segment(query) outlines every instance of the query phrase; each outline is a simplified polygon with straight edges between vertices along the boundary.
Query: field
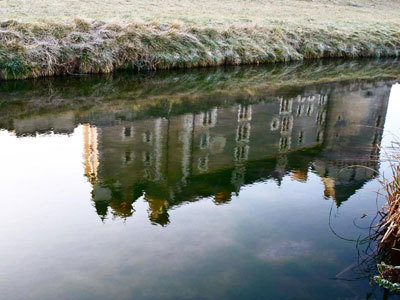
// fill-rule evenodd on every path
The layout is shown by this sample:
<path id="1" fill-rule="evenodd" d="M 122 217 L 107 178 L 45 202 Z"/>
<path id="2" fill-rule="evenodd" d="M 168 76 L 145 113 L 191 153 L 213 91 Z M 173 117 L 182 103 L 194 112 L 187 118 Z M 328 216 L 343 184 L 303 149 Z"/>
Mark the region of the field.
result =
<path id="1" fill-rule="evenodd" d="M 88 1 L 68 0 L 63 1 L 47 0 L 32 1 L 22 0 L 0 0 L 0 79 L 15 79 L 75 73 L 107 73 L 119 69 L 137 69 L 146 68 L 157 69 L 211 66 L 226 64 L 256 64 L 329 57 L 342 57 L 346 58 L 367 57 L 398 56 L 400 49 L 400 2 L 395 0 L 383 1 L 358 0 L 350 1 L 311 1 L 213 0 L 202 1 L 120 0 Z"/>
<path id="2" fill-rule="evenodd" d="M 128 23 L 139 20 L 148 21 L 168 22 L 180 21 L 195 24 L 205 24 L 215 26 L 225 25 L 234 23 L 243 25 L 255 23 L 266 25 L 272 24 L 289 25 L 326 26 L 330 25 L 343 27 L 355 25 L 357 26 L 371 24 L 379 22 L 400 24 L 400 2 L 391 0 L 386 1 L 382 0 L 347 0 L 330 1 L 326 0 L 310 1 L 288 0 L 201 0 L 197 1 L 185 0 L 91 0 L 66 0 L 60 1 L 48 0 L 31 1 L 27 0 L 0 0 L 0 16 L 24 22 L 62 21 L 68 23 L 76 17 L 93 19 L 116 23 Z"/>

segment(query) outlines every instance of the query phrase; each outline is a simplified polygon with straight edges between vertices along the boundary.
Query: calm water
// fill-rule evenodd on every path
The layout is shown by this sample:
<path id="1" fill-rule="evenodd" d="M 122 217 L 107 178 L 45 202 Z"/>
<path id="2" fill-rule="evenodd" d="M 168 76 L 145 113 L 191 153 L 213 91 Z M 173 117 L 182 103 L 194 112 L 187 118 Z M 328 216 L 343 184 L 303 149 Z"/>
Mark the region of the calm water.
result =
<path id="1" fill-rule="evenodd" d="M 75 76 L 64 78 L 0 83 L 0 299 L 373 299 L 396 298 L 369 284 L 367 270 L 358 264 L 360 255 L 356 240 L 368 234 L 368 227 L 382 202 L 375 193 L 379 188 L 376 171 L 384 168 L 380 146 L 390 143 L 390 135 L 399 128 L 400 87 L 393 78 L 400 73 L 400 61 L 364 61 L 214 69 L 150 73 L 141 75 L 127 73 L 111 76 Z"/>

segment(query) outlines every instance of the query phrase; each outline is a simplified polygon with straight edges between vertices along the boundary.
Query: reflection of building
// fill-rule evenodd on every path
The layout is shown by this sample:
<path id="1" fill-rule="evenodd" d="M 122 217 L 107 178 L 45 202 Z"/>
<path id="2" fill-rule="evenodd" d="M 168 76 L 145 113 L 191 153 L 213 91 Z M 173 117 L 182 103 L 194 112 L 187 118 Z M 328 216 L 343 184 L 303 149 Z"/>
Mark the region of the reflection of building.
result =
<path id="1" fill-rule="evenodd" d="M 238 193 L 243 185 L 256 181 L 271 178 L 279 182 L 289 171 L 294 180 L 305 181 L 310 167 L 320 175 L 325 186 L 325 197 L 331 197 L 339 203 L 345 200 L 367 181 L 375 176 L 374 170 L 378 167 L 376 157 L 387 106 L 389 86 L 383 86 L 379 88 L 331 93 L 306 92 L 292 97 L 281 97 L 275 100 L 208 109 L 200 112 L 120 122 L 116 124 L 98 127 L 99 135 L 93 133 L 95 128 L 89 127 L 91 135 L 99 136 L 97 149 L 93 144 L 89 155 L 85 154 L 85 161 L 90 162 L 89 166 L 85 165 L 86 175 L 90 178 L 96 173 L 98 180 L 93 181 L 93 199 L 98 213 L 104 218 L 111 208 L 112 214 L 124 217 L 132 215 L 134 201 L 142 196 L 149 204 L 149 217 L 152 222 L 164 225 L 169 222 L 168 211 L 171 207 L 203 197 L 213 197 L 216 205 L 230 201 L 232 193 Z M 373 169 L 353 168 L 340 170 L 353 164 L 367 166 Z M 87 139 L 95 140 L 89 134 L 85 134 L 85 146 L 90 143 Z M 91 156 L 95 153 L 102 153 L 98 162 Z M 95 164 L 97 173 L 92 170 Z"/>
<path id="2" fill-rule="evenodd" d="M 126 218 L 134 214 L 134 202 L 141 197 L 148 203 L 148 212 L 151 222 L 164 225 L 169 222 L 168 211 L 175 206 L 204 197 L 212 197 L 215 204 L 224 204 L 231 200 L 232 195 L 239 193 L 244 185 L 270 178 L 280 184 L 283 177 L 289 174 L 293 180 L 307 181 L 309 171 L 314 172 L 320 176 L 325 187 L 324 195 L 335 200 L 338 205 L 347 199 L 366 182 L 374 177 L 378 167 L 377 156 L 385 118 L 390 86 L 381 81 L 372 85 L 367 82 L 351 83 L 332 83 L 315 86 L 287 88 L 267 93 L 256 92 L 243 98 L 222 94 L 217 97 L 205 94 L 187 99 L 183 96 L 177 101 L 173 94 L 169 99 L 147 99 L 123 102 L 111 102 L 84 110 L 68 111 L 55 114 L 36 115 L 10 119 L 6 125 L 19 136 L 50 132 L 71 134 L 77 125 L 82 123 L 84 172 L 92 186 L 92 199 L 97 212 L 103 219 L 110 215 Z M 355 165 L 371 167 L 353 167 Z"/>

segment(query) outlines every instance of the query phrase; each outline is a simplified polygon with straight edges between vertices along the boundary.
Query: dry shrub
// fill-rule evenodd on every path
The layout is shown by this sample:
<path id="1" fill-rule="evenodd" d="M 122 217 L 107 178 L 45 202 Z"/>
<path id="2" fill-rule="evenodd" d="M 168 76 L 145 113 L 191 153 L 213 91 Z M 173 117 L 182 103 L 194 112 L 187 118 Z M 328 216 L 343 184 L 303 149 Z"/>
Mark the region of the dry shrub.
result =
<path id="1" fill-rule="evenodd" d="M 380 224 L 381 234 L 380 245 L 385 248 L 392 249 L 396 251 L 400 251 L 399 247 L 400 243 L 400 165 L 392 166 L 392 180 L 383 180 L 383 186 L 385 193 L 386 203 L 383 208 L 384 217 Z"/>

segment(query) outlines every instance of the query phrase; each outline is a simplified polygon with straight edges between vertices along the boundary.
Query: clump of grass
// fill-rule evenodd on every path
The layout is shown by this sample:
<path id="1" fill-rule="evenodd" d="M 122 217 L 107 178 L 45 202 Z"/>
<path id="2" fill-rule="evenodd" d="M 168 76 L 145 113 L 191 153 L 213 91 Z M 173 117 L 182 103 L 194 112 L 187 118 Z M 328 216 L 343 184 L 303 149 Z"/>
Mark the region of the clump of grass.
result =
<path id="1" fill-rule="evenodd" d="M 18 79 L 76 73 L 107 73 L 120 69 L 161 69 L 202 67 L 222 65 L 255 64 L 281 62 L 309 59 L 337 57 L 345 58 L 366 57 L 398 56 L 400 49 L 400 32 L 398 28 L 387 25 L 377 25 L 372 27 L 359 28 L 355 31 L 340 29 L 320 29 L 300 27 L 259 26 L 261 25 L 217 27 L 184 24 L 178 21 L 167 24 L 156 22 L 137 22 L 125 25 L 75 19 L 74 24 L 64 25 L 50 23 L 37 25 L 8 21 L 0 24 L 0 79 Z"/>

